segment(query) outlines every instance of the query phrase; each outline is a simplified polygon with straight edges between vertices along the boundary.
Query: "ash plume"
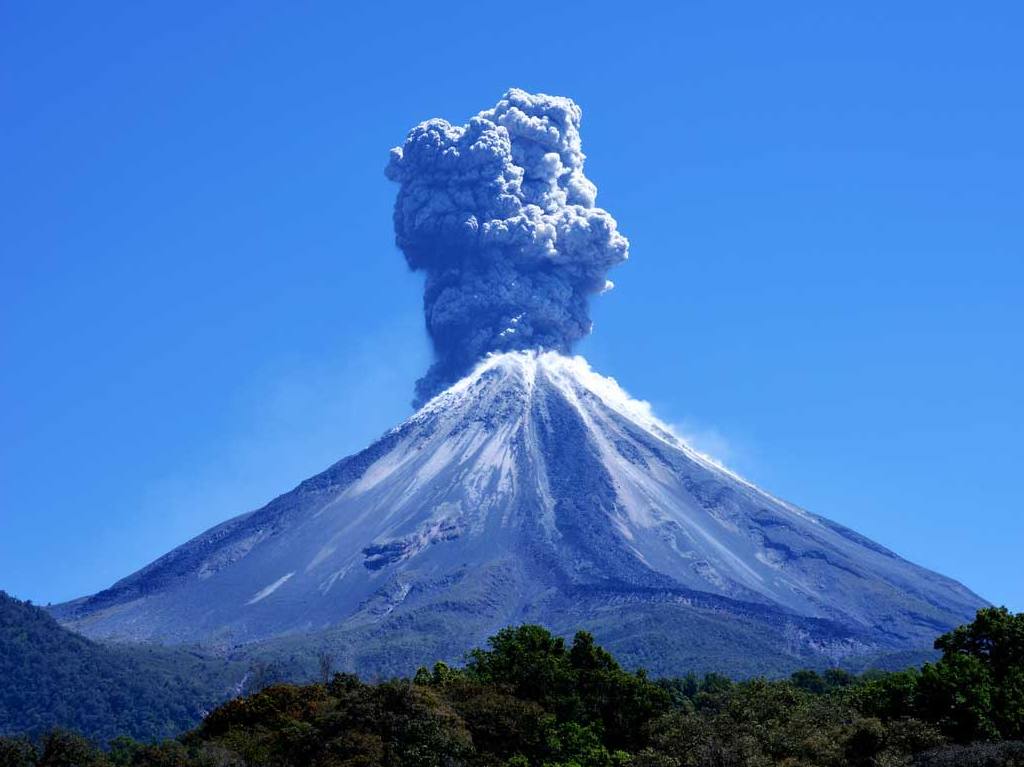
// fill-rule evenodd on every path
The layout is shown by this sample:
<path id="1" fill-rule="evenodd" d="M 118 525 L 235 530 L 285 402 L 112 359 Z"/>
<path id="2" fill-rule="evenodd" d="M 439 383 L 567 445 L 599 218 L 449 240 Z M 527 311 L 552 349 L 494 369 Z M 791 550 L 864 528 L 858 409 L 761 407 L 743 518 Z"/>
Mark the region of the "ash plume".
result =
<path id="1" fill-rule="evenodd" d="M 596 206 L 596 186 L 584 176 L 580 134 L 581 109 L 571 99 L 510 89 L 494 107 L 481 112 L 461 127 L 440 119 L 427 120 L 411 130 L 402 146 L 392 149 L 385 175 L 400 185 L 394 212 L 395 238 L 411 269 L 426 272 L 424 304 L 426 326 L 435 350 L 435 363 L 417 383 L 415 404 L 420 404 L 468 372 L 486 353 L 530 349 L 569 352 L 573 344 L 591 331 L 588 297 L 611 288 L 606 271 L 628 258 L 628 242 L 609 213 Z"/>

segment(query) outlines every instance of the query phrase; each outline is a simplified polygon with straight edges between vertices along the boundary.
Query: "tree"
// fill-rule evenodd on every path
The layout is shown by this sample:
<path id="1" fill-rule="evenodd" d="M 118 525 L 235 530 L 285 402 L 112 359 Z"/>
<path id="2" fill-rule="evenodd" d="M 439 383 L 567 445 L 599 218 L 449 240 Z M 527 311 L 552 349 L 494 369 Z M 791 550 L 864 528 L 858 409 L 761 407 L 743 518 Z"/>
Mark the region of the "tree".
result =
<path id="1" fill-rule="evenodd" d="M 566 654 L 564 640 L 551 634 L 547 629 L 536 625 L 524 625 L 513 628 L 505 628 L 489 639 L 490 650 L 475 649 L 471 652 L 467 670 L 470 675 L 482 682 L 508 686 L 518 697 L 539 701 L 549 698 L 554 691 L 565 689 L 570 684 L 569 672 L 565 659 Z"/>
<path id="2" fill-rule="evenodd" d="M 100 753 L 92 743 L 82 736 L 63 730 L 53 730 L 44 739 L 42 745 L 42 752 L 38 762 L 39 767 L 86 767 L 99 761 Z"/>
<path id="3" fill-rule="evenodd" d="M 852 693 L 852 699 L 857 709 L 866 715 L 888 721 L 916 714 L 918 707 L 918 690 L 920 679 L 920 673 L 916 668 L 904 671 L 873 676 L 855 686 Z"/>
<path id="4" fill-rule="evenodd" d="M 26 737 L 0 737 L 0 767 L 34 767 L 37 761 L 38 755 L 34 746 Z"/>
<path id="5" fill-rule="evenodd" d="M 944 653 L 940 661 L 923 667 L 919 688 L 920 703 L 926 716 L 939 724 L 953 737 L 962 742 L 977 739 L 1024 739 L 1024 614 L 1012 614 L 1005 607 L 981 609 L 972 623 L 960 627 L 936 640 L 935 647 Z"/>
<path id="6" fill-rule="evenodd" d="M 319 677 L 321 683 L 325 685 L 330 681 L 334 671 L 335 657 L 327 648 L 320 650 L 318 657 Z"/>

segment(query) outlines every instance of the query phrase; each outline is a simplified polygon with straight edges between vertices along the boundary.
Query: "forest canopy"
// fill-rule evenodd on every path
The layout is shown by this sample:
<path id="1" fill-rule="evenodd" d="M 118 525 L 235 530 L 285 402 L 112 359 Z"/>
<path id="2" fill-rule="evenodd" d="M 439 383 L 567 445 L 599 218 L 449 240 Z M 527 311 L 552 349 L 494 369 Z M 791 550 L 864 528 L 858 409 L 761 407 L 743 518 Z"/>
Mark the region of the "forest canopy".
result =
<path id="1" fill-rule="evenodd" d="M 757 679 L 735 682 L 716 674 L 651 680 L 643 671 L 628 672 L 585 631 L 569 642 L 534 624 L 504 629 L 491 638 L 487 648 L 473 651 L 462 669 L 440 663 L 420 669 L 414 677 L 371 684 L 345 673 L 305 686 L 275 684 L 214 709 L 194 731 L 153 745 L 115 738 L 105 750 L 70 732 L 56 731 L 36 740 L 20 737 L 0 739 L 0 767 L 54 765 L 168 767 L 183 766 L 284 765 L 330 767 L 369 765 L 552 767 L 674 767 L 786 765 L 790 767 L 1024 765 L 1024 614 L 1015 615 L 1003 608 L 981 609 L 975 621 L 938 638 L 935 646 L 944 653 L 936 663 L 898 673 L 799 672 L 784 680 Z"/>

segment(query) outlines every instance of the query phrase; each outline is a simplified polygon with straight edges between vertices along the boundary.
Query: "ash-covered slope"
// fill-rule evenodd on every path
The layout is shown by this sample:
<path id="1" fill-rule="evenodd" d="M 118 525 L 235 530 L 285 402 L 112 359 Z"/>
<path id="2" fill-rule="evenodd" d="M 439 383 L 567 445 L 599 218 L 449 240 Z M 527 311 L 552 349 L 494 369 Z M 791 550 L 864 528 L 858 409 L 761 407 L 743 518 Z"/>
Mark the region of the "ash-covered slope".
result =
<path id="1" fill-rule="evenodd" d="M 723 664 L 739 672 L 928 647 L 936 635 L 969 618 L 984 601 L 956 582 L 912 564 L 850 530 L 774 498 L 692 450 L 610 380 L 591 372 L 584 361 L 549 353 L 514 352 L 493 356 L 365 451 L 343 460 L 262 508 L 217 526 L 99 594 L 55 608 L 63 622 L 92 637 L 229 646 L 266 640 L 292 645 L 313 632 L 345 648 L 342 665 L 391 670 L 431 660 L 417 651 L 454 658 L 502 625 L 532 620 L 562 631 L 589 626 L 612 648 L 655 669 L 722 668 L 724 659 L 746 658 L 749 664 Z"/>

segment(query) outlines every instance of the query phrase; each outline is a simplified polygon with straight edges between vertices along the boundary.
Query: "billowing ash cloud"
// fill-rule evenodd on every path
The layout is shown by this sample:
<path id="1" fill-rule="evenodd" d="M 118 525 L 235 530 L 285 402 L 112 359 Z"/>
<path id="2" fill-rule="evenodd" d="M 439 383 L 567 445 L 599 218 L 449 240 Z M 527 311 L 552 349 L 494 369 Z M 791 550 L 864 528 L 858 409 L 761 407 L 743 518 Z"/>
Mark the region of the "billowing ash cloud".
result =
<path id="1" fill-rule="evenodd" d="M 591 329 L 587 297 L 612 287 L 605 277 L 608 270 L 628 257 L 628 242 L 609 213 L 595 206 L 596 188 L 584 175 L 580 135 L 581 109 L 569 99 L 510 89 L 492 109 L 485 110 L 461 127 L 436 118 L 420 124 L 409 133 L 403 146 L 392 149 L 386 175 L 400 184 L 393 217 L 397 242 L 412 269 L 426 272 L 424 303 L 427 328 L 435 348 L 436 362 L 417 384 L 417 402 L 422 402 L 469 371 L 475 362 L 490 352 L 537 348 L 566 352 Z"/>

